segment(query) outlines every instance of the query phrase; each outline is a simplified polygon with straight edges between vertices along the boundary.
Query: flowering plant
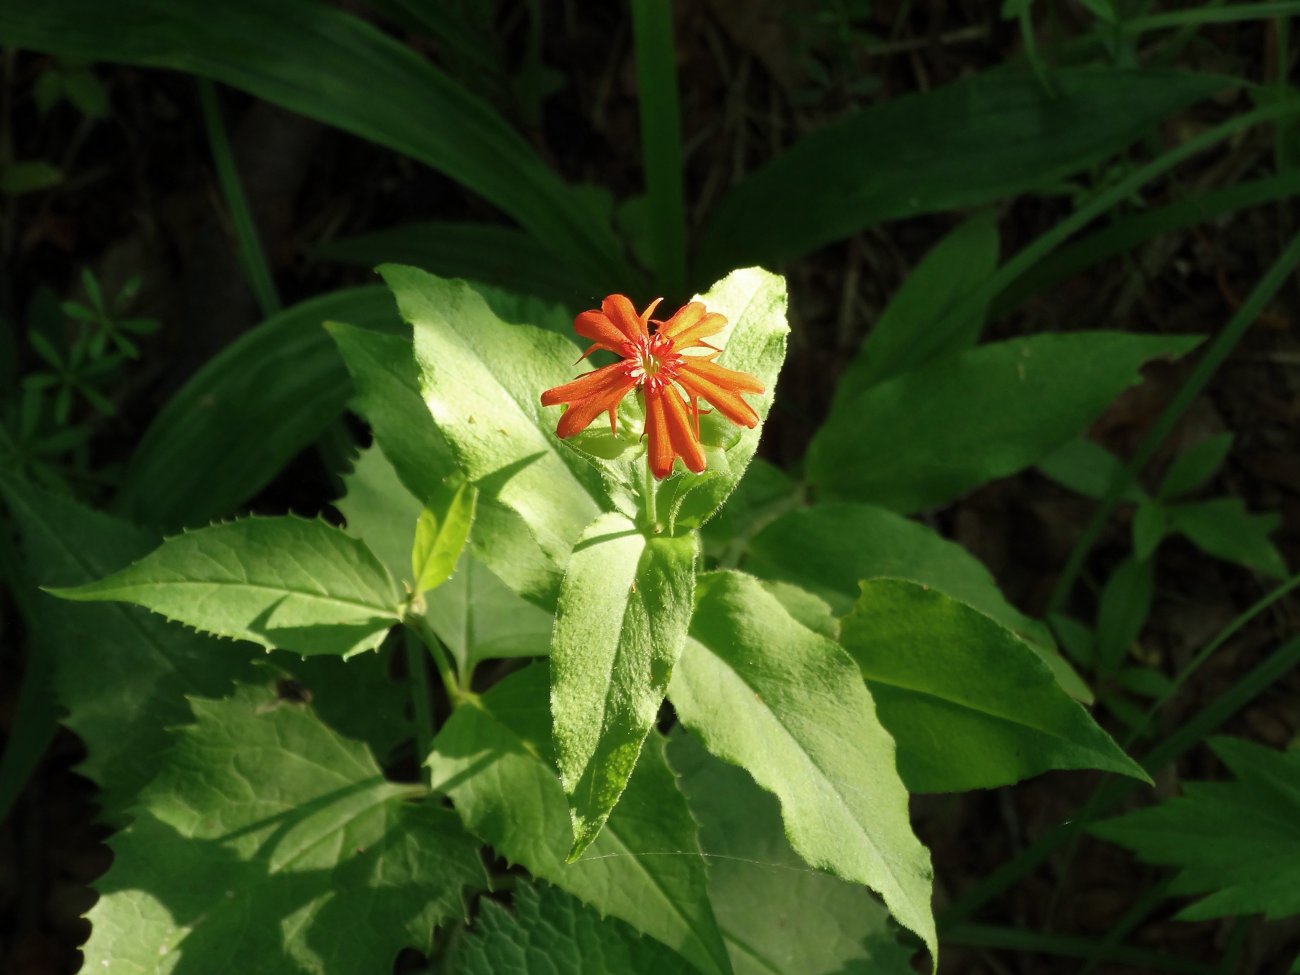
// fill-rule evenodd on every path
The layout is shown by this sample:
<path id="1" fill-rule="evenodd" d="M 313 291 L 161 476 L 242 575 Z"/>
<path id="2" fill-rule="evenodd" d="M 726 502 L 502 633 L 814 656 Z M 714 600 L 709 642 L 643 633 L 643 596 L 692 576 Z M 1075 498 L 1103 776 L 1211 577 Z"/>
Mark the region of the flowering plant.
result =
<path id="1" fill-rule="evenodd" d="M 181 728 L 114 750 L 98 737 L 91 772 L 110 762 L 130 799 L 130 823 L 114 840 L 117 859 L 92 918 L 88 962 L 111 965 L 174 951 L 333 972 L 406 946 L 429 950 L 428 932 L 456 923 L 466 898 L 503 880 L 485 876 L 478 846 L 553 887 L 522 887 L 514 896 L 517 921 L 483 910 L 473 935 L 450 953 L 454 971 L 475 971 L 514 937 L 537 937 L 538 925 L 587 931 L 578 942 L 649 970 L 747 971 L 751 952 L 782 971 L 787 929 L 764 920 L 773 910 L 852 916 L 852 936 L 800 942 L 799 955 L 833 971 L 868 947 L 888 971 L 908 971 L 907 957 L 921 944 L 937 959 L 929 853 L 911 830 L 908 794 L 996 786 L 1056 767 L 1144 774 L 1092 720 L 1079 701 L 1088 689 L 1056 653 L 1042 625 L 1015 610 L 968 554 L 897 512 L 935 502 L 998 472 L 964 468 L 956 440 L 937 475 L 925 450 L 878 450 L 866 467 L 860 452 L 872 437 L 908 444 L 908 423 L 936 406 L 936 389 L 965 392 L 965 409 L 992 409 L 1008 370 L 1056 390 L 1053 412 L 1026 397 L 1000 412 L 1034 418 L 1046 446 L 1073 432 L 1131 377 L 1136 362 L 1189 345 L 1187 340 L 1086 332 L 984 346 L 875 383 L 838 402 L 813 440 L 802 485 L 754 456 L 777 389 L 787 333 L 784 281 L 756 268 L 734 272 L 663 320 L 616 294 L 573 320 L 562 310 L 396 265 L 381 269 L 410 333 L 329 324 L 374 438 L 345 479 L 341 526 L 293 517 L 243 518 L 153 542 L 104 517 L 4 480 L 36 552 L 59 553 L 61 532 L 86 540 L 76 559 L 51 561 L 46 577 L 80 603 L 50 625 L 170 647 L 158 686 L 186 688 L 192 698 L 176 715 L 174 697 L 150 690 L 148 704 Z M 403 632 L 411 726 L 401 725 L 383 664 Z M 176 886 L 176 875 L 212 871 L 241 877 L 238 896 L 189 895 Z M 339 943 L 340 920 L 373 908 L 366 939 Z M 278 918 L 303 933 L 270 939 L 249 917 Z M 414 742 L 419 773 L 391 765 L 399 742 Z M 574 363 L 594 354 L 618 358 L 574 379 Z M 137 604 L 190 627 L 188 631 L 121 604 Z M 1008 450 L 967 455 L 1026 464 Z M 109 819 L 129 817 L 109 792 Z M 272 655 L 254 663 L 250 644 Z"/>

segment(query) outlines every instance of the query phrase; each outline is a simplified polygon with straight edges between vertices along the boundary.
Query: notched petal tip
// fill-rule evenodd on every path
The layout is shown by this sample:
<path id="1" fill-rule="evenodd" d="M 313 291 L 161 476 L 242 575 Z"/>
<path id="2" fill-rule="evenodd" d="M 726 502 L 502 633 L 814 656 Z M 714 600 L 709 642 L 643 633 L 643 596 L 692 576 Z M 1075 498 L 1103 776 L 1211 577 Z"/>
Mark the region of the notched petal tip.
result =
<path id="1" fill-rule="evenodd" d="M 632 303 L 626 296 L 619 294 L 611 294 L 604 299 L 601 310 L 605 316 L 620 333 L 625 341 L 634 341 L 648 336 L 648 330 Z"/>

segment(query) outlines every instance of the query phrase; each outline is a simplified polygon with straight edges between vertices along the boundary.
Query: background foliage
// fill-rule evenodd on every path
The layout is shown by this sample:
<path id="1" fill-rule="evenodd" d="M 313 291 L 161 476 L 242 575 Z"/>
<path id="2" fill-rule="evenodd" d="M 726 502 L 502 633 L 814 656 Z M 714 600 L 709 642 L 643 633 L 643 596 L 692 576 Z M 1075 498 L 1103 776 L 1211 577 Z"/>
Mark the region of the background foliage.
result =
<path id="1" fill-rule="evenodd" d="M 326 2 L 0 1 L 0 318 L 0 565 L 7 593 L 0 690 L 0 967 L 24 974 L 129 966 L 140 971 L 587 971 L 907 972 L 919 940 L 941 944 L 942 970 L 1296 971 L 1297 673 L 1295 543 L 1300 524 L 1295 428 L 1300 111 L 1292 2 L 1171 7 L 1135 0 L 966 7 L 844 0 L 744 4 Z M 678 302 L 707 290 L 734 323 L 725 360 L 764 377 L 763 428 L 734 437 L 706 423 L 710 473 L 659 487 L 666 537 L 594 544 L 638 518 L 633 446 L 598 432 L 562 448 L 535 393 L 573 376 L 572 315 L 611 291 Z M 608 686 L 588 657 L 597 611 L 600 651 L 645 665 Z M 594 704 L 614 716 L 614 738 L 562 720 Z M 617 781 L 579 803 L 573 784 L 613 770 Z M 94 601 L 58 602 L 38 584 Z"/>

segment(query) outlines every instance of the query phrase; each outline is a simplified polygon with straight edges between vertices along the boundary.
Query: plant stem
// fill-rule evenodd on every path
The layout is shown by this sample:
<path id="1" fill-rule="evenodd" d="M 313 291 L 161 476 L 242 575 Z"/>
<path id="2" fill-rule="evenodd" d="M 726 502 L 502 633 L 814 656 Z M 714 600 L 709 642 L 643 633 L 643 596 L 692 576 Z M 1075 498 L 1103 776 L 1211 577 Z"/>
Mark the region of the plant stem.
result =
<path id="1" fill-rule="evenodd" d="M 422 763 L 432 750 L 433 730 L 433 718 L 431 702 L 431 690 L 426 662 L 418 638 L 409 628 L 403 635 L 407 667 L 409 672 L 416 730 L 417 757 L 423 774 L 428 778 L 428 771 Z"/>
<path id="2" fill-rule="evenodd" d="M 962 322 L 983 317 L 986 308 L 1003 291 L 1077 232 L 1149 183 L 1184 161 L 1246 129 L 1258 124 L 1274 122 L 1300 114 L 1300 100 L 1267 105 L 1235 117 L 1184 142 L 1138 169 L 1041 235 L 998 268 L 983 285 L 967 294 L 944 320 L 949 327 L 932 329 L 919 343 L 921 351 L 912 357 L 918 361 L 933 355 L 944 348 Z"/>
<path id="3" fill-rule="evenodd" d="M 457 679 L 446 649 L 432 629 L 423 614 L 408 610 L 403 619 L 403 623 L 427 648 L 442 681 L 444 688 L 454 708 L 465 702 L 465 695 Z"/>
<path id="4" fill-rule="evenodd" d="M 239 244 L 239 253 L 248 281 L 264 317 L 269 317 L 279 311 L 281 306 L 250 208 L 246 199 L 221 115 L 213 83 L 206 79 L 198 79 L 200 105 L 218 179 Z"/>
<path id="5" fill-rule="evenodd" d="M 646 525 L 653 535 L 660 531 L 657 520 L 656 501 L 657 483 L 651 471 L 648 458 L 645 464 L 645 476 L 643 492 L 643 499 Z"/>

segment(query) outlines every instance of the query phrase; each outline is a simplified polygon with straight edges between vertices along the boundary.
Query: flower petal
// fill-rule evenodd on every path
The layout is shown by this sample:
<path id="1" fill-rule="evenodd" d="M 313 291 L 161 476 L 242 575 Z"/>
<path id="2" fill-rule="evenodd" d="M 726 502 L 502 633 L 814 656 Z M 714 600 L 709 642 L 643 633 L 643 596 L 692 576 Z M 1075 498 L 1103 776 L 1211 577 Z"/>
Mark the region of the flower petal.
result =
<path id="1" fill-rule="evenodd" d="M 584 357 L 598 347 L 622 355 L 622 347 L 628 340 L 615 324 L 602 312 L 597 310 L 589 310 L 581 313 L 575 318 L 574 328 L 578 335 L 594 341 L 594 345 L 584 353 Z"/>
<path id="2" fill-rule="evenodd" d="M 659 325 L 658 334 L 664 335 L 672 339 L 676 350 L 694 347 L 700 344 L 701 339 L 717 334 L 726 326 L 727 319 L 719 314 L 706 312 L 705 306 L 698 302 L 690 302 L 677 311 L 673 316 Z"/>
<path id="3" fill-rule="evenodd" d="M 684 356 L 675 380 L 691 396 L 703 399 L 736 424 L 752 428 L 758 423 L 758 417 L 752 407 L 741 398 L 740 392 L 763 393 L 764 387 L 762 383 L 749 374 L 719 366 L 700 356 Z"/>
<path id="4" fill-rule="evenodd" d="M 696 473 L 702 472 L 706 465 L 704 453 L 692 429 L 687 407 L 679 392 L 670 385 L 657 394 L 648 392 L 645 398 L 646 414 L 647 456 L 653 476 L 660 480 L 671 474 L 675 458 L 680 456 L 688 469 Z"/>
<path id="5" fill-rule="evenodd" d="M 542 405 L 549 406 L 565 403 L 570 405 L 557 424 L 557 436 L 567 438 L 586 428 L 596 416 L 610 410 L 613 423 L 613 411 L 623 396 L 635 386 L 635 380 L 628 376 L 622 363 L 615 363 L 584 375 L 569 383 L 546 390 L 541 396 Z"/>
<path id="6" fill-rule="evenodd" d="M 630 300 L 622 295 L 614 294 L 606 297 L 602 303 L 602 311 L 607 318 L 624 336 L 624 341 L 633 341 L 648 337 L 647 323 L 636 311 Z"/>

